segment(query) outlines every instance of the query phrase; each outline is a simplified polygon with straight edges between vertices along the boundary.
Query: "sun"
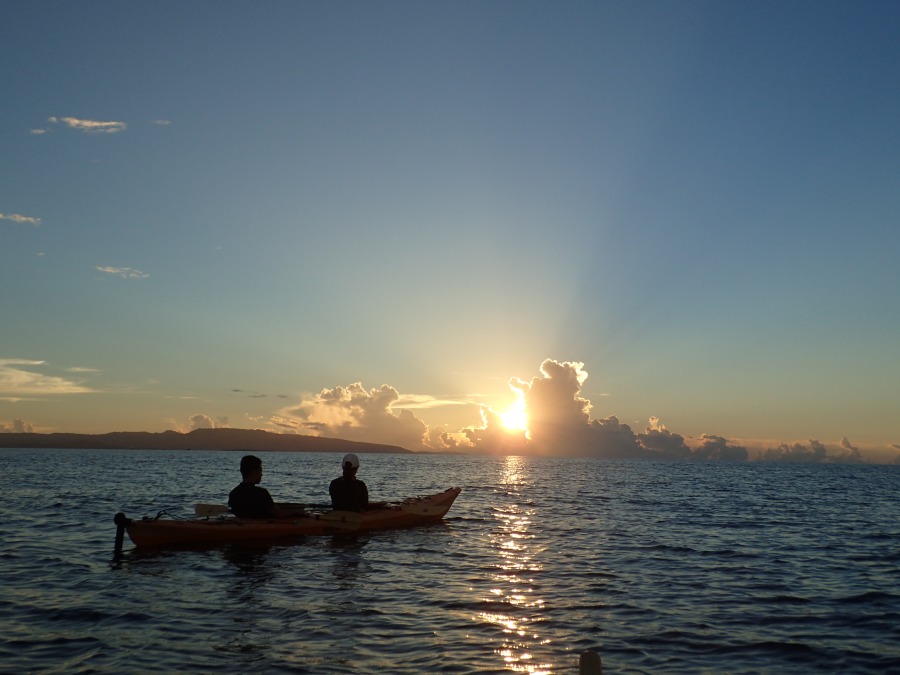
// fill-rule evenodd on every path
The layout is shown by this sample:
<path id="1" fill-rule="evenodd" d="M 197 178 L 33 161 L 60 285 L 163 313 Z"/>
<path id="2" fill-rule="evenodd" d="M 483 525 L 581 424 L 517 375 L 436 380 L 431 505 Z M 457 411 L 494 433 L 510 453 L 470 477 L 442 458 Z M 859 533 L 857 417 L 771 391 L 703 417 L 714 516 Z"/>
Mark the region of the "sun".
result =
<path id="1" fill-rule="evenodd" d="M 519 397 L 507 410 L 499 414 L 501 422 L 505 428 L 511 431 L 527 431 L 527 422 L 528 422 L 524 399 Z"/>

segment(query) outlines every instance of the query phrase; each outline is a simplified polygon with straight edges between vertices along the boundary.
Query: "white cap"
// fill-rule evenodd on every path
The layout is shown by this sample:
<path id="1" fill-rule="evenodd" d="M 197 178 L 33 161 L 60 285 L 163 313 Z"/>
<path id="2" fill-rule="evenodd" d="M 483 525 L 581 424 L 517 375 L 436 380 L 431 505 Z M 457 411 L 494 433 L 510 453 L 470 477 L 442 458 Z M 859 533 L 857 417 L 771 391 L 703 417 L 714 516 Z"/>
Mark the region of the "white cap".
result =
<path id="1" fill-rule="evenodd" d="M 348 463 L 351 468 L 355 469 L 359 467 L 359 461 L 358 457 L 354 454 L 351 453 L 344 456 L 342 462 L 342 468 L 347 468 Z"/>

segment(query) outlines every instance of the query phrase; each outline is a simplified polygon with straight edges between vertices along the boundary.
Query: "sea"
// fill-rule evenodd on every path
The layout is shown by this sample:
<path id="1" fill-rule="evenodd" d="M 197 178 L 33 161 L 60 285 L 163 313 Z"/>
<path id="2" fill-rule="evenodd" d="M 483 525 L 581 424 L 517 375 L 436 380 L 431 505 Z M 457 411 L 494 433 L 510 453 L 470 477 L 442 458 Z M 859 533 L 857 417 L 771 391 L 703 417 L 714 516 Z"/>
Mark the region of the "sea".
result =
<path id="1" fill-rule="evenodd" d="M 0 494 L 0 666 L 2 673 L 330 673 L 426 674 L 579 673 L 579 655 L 592 649 L 600 656 L 605 674 L 626 673 L 900 673 L 900 466 L 817 464 L 671 462 L 408 454 L 362 454 L 359 477 L 368 484 L 371 499 L 387 501 L 461 487 L 462 492 L 443 523 L 411 529 L 341 537 L 310 537 L 283 543 L 144 551 L 127 541 L 116 556 L 114 515 L 190 517 L 195 503 L 223 503 L 239 479 L 240 452 L 0 449 L 0 472 L 7 484 Z M 278 501 L 327 503 L 327 484 L 340 473 L 340 455 L 328 453 L 257 453 L 264 461 L 263 484 Z"/>

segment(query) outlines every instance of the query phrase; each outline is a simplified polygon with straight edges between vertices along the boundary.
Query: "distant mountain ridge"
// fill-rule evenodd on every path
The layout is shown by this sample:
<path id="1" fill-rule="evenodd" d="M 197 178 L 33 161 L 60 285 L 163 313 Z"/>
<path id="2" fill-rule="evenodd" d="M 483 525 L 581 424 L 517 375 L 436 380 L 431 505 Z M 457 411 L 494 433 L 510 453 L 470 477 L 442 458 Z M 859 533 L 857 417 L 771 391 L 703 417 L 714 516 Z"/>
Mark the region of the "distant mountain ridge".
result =
<path id="1" fill-rule="evenodd" d="M 199 429 L 186 433 L 171 431 L 159 432 L 113 432 L 99 435 L 66 433 L 0 433 L 0 448 L 115 449 L 176 450 L 229 450 L 242 451 L 399 453 L 413 454 L 410 450 L 397 446 L 301 435 L 282 434 L 259 430 L 222 428 L 218 429 Z"/>

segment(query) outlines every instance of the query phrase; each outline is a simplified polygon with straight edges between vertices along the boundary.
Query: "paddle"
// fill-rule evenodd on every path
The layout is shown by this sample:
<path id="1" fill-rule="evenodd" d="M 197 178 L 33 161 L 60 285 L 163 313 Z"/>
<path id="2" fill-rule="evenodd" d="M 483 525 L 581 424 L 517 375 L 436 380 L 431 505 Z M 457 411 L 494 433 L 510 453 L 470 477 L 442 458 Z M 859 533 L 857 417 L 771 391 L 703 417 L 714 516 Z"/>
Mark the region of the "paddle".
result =
<path id="1" fill-rule="evenodd" d="M 203 504 L 197 503 L 194 508 L 195 516 L 200 517 L 212 517 L 225 514 L 229 512 L 229 507 L 223 505 Z"/>

